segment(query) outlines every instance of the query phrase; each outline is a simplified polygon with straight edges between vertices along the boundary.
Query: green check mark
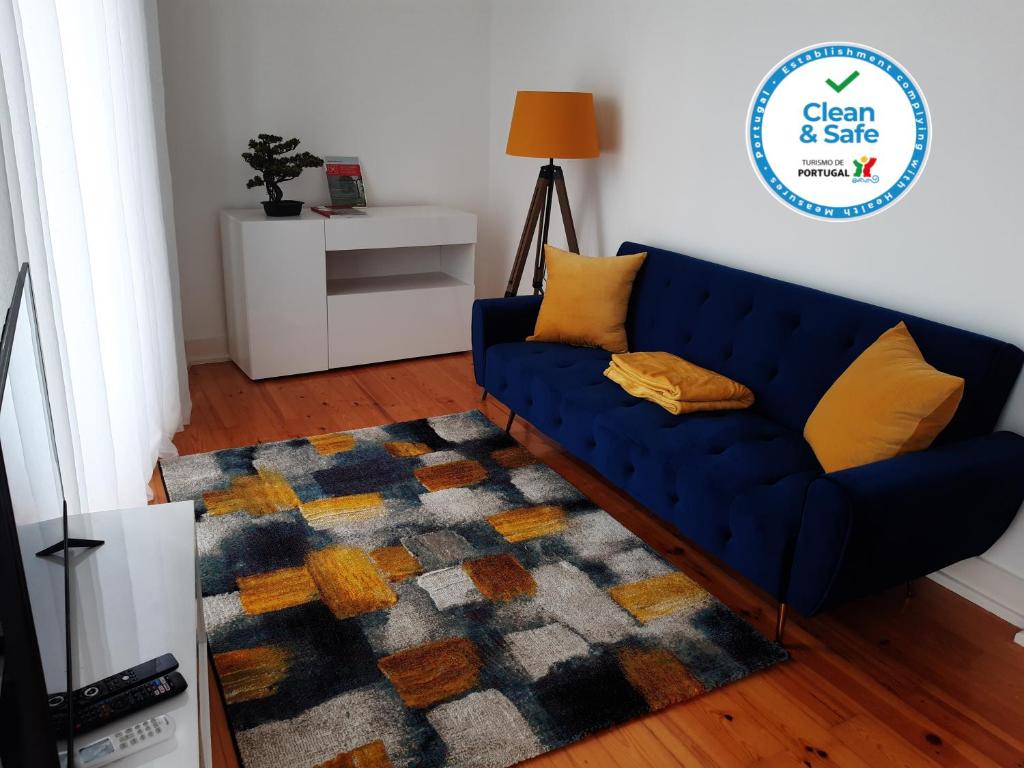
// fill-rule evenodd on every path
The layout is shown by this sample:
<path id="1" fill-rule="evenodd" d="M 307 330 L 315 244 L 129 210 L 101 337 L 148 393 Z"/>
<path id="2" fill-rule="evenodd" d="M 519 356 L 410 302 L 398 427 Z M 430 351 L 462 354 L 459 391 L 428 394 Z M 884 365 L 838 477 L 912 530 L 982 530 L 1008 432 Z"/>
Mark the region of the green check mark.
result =
<path id="1" fill-rule="evenodd" d="M 831 87 L 836 93 L 839 93 L 854 81 L 859 75 L 859 71 L 854 70 L 845 80 L 838 84 L 837 84 L 830 78 L 825 81 L 827 85 Z"/>

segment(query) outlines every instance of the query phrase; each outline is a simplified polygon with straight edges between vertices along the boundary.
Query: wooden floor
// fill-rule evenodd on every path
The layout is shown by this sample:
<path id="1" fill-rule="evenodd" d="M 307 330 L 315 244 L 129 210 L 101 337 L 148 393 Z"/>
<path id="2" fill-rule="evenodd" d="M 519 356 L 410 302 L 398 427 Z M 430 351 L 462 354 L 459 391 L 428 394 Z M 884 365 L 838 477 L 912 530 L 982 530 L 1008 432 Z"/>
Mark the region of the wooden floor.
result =
<path id="1" fill-rule="evenodd" d="M 1015 628 L 925 578 L 921 579 L 908 603 L 901 588 L 812 619 L 792 616 L 786 638 L 792 661 L 695 700 L 610 730 L 527 763 L 534 768 L 670 766 L 848 766 L 858 768 L 913 766 L 989 766 L 1024 768 L 1024 648 L 1012 644 Z M 182 453 L 194 453 L 481 408 L 496 424 L 504 425 L 507 409 L 490 399 L 480 404 L 468 355 L 451 355 L 253 383 L 230 363 L 197 366 L 191 370 L 192 423 L 175 441 Z M 775 605 L 763 592 L 689 544 L 597 475 L 518 419 L 512 435 L 672 562 L 768 635 L 772 630 Z M 217 690 L 213 690 L 215 768 L 233 768 L 237 765 Z"/>

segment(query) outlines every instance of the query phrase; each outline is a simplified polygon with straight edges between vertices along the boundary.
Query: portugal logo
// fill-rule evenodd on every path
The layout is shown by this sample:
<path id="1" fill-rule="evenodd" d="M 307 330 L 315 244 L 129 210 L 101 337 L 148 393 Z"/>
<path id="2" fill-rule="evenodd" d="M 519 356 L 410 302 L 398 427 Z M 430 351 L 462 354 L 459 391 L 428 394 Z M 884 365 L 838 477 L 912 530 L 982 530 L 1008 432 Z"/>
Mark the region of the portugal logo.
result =
<path id="1" fill-rule="evenodd" d="M 793 53 L 772 69 L 759 86 L 752 100 L 747 121 L 748 150 L 755 172 L 772 195 L 789 208 L 809 217 L 829 221 L 850 221 L 880 213 L 905 196 L 922 173 L 931 145 L 931 124 L 927 103 L 914 78 L 890 56 L 866 46 L 849 43 L 823 43 Z"/>
<path id="2" fill-rule="evenodd" d="M 877 175 L 872 175 L 872 169 L 877 161 L 877 157 L 869 157 L 865 155 L 858 159 L 853 159 L 854 173 L 853 175 L 854 181 L 878 183 L 879 178 Z"/>

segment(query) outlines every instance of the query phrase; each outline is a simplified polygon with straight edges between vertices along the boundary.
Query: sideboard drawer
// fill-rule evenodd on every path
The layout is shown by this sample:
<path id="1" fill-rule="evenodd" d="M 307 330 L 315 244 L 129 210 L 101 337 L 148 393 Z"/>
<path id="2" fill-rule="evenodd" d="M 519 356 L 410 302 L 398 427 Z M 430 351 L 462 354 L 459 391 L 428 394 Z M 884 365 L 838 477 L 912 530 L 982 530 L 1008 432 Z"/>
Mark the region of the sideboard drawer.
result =
<path id="1" fill-rule="evenodd" d="M 461 211 L 424 206 L 420 207 L 390 207 L 372 208 L 372 215 L 333 217 L 325 220 L 326 251 L 378 248 L 396 248 L 416 246 L 434 246 L 476 243 L 476 217 L 472 214 Z"/>
<path id="2" fill-rule="evenodd" d="M 405 276 L 411 279 L 407 286 L 372 285 L 373 279 L 364 281 L 330 281 L 327 307 L 329 362 L 330 368 L 469 350 L 471 345 L 469 320 L 475 288 L 436 273 L 424 276 Z"/>

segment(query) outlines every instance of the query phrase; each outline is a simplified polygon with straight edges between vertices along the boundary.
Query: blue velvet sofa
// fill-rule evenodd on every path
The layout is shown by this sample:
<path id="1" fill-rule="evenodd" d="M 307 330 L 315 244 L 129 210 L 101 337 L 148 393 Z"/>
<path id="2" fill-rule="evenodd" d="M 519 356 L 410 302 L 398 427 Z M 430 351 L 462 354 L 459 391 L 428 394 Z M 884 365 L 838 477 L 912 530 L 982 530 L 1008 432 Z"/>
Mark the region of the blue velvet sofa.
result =
<path id="1" fill-rule="evenodd" d="M 631 350 L 666 350 L 744 383 L 754 391 L 757 403 L 749 410 L 673 416 L 652 403 L 634 398 L 602 375 L 610 356 L 602 350 L 524 341 L 533 329 L 541 298 L 532 296 L 478 300 L 473 307 L 473 355 L 476 379 L 482 388 L 710 553 L 718 557 L 780 600 L 780 624 L 787 603 L 805 616 L 915 578 L 987 550 L 1007 528 L 1024 499 L 1024 438 L 1011 432 L 992 432 L 1021 368 L 1024 354 L 1011 344 L 902 313 L 628 241 L 618 253 L 649 253 L 634 285 L 626 326 Z M 939 369 L 966 378 L 965 395 L 953 420 L 929 450 L 838 472 L 825 474 L 802 435 L 803 424 L 827 388 L 868 345 L 902 318 L 929 362 Z"/>

